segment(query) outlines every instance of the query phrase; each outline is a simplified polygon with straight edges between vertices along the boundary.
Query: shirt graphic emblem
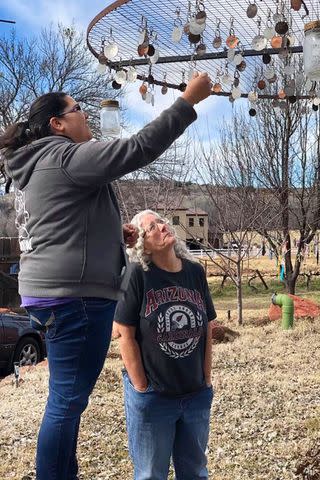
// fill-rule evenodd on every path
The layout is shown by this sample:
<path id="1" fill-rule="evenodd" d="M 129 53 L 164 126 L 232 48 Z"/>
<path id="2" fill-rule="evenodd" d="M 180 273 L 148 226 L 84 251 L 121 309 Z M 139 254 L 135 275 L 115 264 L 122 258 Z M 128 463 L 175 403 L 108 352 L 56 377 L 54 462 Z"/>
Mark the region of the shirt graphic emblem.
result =
<path id="1" fill-rule="evenodd" d="M 157 341 L 162 351 L 172 358 L 178 359 L 189 356 L 196 347 L 202 334 L 203 328 L 203 321 L 202 316 L 197 309 L 196 316 L 189 308 L 184 305 L 174 305 L 167 309 L 164 316 L 161 312 L 157 318 Z"/>
<path id="2" fill-rule="evenodd" d="M 29 218 L 29 214 L 26 208 L 25 197 L 25 193 L 15 188 L 15 205 L 16 215 L 15 224 L 17 229 L 19 233 L 19 243 L 20 249 L 23 253 L 32 251 L 33 248 L 32 243 L 33 238 L 30 235 L 28 230 L 27 225 Z"/>

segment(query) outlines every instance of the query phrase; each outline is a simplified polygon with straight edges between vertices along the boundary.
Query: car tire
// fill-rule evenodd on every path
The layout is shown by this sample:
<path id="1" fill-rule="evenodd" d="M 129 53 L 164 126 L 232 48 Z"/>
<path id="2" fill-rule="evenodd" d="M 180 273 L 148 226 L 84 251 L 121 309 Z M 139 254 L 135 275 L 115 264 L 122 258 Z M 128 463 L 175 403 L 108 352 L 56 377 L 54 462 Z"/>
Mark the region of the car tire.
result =
<path id="1" fill-rule="evenodd" d="M 41 360 L 41 356 L 39 343 L 32 337 L 23 337 L 19 342 L 15 350 L 13 358 L 13 363 L 18 362 L 19 362 L 20 366 L 35 365 Z M 10 366 L 13 370 L 13 364 Z"/>

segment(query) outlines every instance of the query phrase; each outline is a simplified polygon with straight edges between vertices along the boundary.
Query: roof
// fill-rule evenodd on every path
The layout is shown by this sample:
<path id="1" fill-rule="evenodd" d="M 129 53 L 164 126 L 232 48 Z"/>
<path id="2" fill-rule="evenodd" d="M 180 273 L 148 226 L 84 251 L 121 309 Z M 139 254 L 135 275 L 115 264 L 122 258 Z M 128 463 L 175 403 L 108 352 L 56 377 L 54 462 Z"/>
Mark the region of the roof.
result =
<path id="1" fill-rule="evenodd" d="M 186 213 L 187 216 L 193 215 L 202 216 L 208 216 L 208 213 L 201 209 L 188 209 Z"/>
<path id="2" fill-rule="evenodd" d="M 151 207 L 152 210 L 159 211 L 165 211 L 169 213 L 171 213 L 177 211 L 185 211 L 190 210 L 186 207 L 184 207 L 178 206 L 180 207 L 175 207 L 171 205 L 169 209 L 168 206 L 162 206 L 158 204 L 157 206 Z"/>
<path id="3" fill-rule="evenodd" d="M 195 215 L 208 216 L 208 213 L 201 209 L 191 209 L 187 207 L 175 207 L 171 206 L 169 210 L 168 207 L 161 207 L 159 206 L 153 209 L 156 211 L 165 211 L 169 214 L 173 214 L 178 211 L 186 212 L 187 217 L 188 216 Z"/>

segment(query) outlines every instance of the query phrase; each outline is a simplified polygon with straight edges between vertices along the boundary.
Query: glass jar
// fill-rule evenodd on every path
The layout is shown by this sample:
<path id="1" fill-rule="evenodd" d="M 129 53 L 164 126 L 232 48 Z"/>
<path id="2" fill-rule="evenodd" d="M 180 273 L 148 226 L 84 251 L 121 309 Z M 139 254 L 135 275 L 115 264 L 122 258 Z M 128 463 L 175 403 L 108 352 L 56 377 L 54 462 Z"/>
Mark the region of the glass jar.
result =
<path id="1" fill-rule="evenodd" d="M 120 119 L 119 102 L 116 100 L 111 100 L 105 99 L 107 100 L 102 100 L 100 104 L 101 108 L 100 115 L 100 127 L 102 135 L 106 139 L 119 137 L 121 130 L 120 123 Z"/>
<path id="2" fill-rule="evenodd" d="M 305 37 L 303 49 L 304 65 L 304 69 L 306 77 L 312 81 L 320 81 L 320 21 L 316 20 L 308 23 L 304 25 Z"/>

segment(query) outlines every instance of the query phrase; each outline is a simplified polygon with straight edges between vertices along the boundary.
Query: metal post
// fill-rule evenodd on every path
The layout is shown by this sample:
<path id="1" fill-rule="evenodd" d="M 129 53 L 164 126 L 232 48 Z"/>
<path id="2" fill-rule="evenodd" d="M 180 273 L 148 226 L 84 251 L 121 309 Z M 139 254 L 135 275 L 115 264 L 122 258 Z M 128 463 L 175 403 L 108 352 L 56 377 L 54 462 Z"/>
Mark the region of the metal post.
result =
<path id="1" fill-rule="evenodd" d="M 18 362 L 14 362 L 14 370 L 15 382 L 15 386 L 17 387 L 19 386 L 20 374 L 20 363 Z"/>

